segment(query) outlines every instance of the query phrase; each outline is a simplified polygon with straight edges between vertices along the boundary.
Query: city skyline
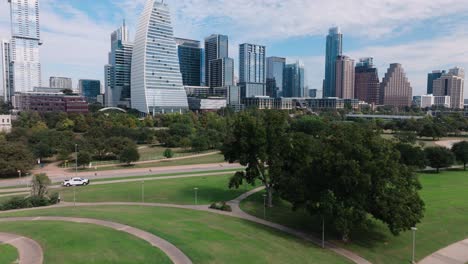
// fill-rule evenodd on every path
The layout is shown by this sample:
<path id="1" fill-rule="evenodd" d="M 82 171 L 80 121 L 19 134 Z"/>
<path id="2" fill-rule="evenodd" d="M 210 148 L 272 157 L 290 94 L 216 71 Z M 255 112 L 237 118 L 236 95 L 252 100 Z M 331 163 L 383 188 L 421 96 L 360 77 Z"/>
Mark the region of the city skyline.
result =
<path id="1" fill-rule="evenodd" d="M 167 1 L 172 8 L 176 37 L 195 39 L 201 41 L 212 33 L 229 35 L 230 55 L 238 62 L 238 45 L 245 42 L 266 45 L 268 50 L 267 56 L 278 56 L 287 58 L 289 64 L 299 59 L 304 62 L 306 71 L 306 84 L 311 88 L 320 90 L 324 75 L 325 38 L 329 27 L 336 25 L 340 26 L 344 35 L 343 53 L 356 61 L 361 57 L 374 57 L 376 66 L 379 70 L 379 75 L 383 76 L 390 63 L 398 62 L 404 66 L 416 94 L 425 94 L 427 74 L 435 70 L 451 68 L 457 66 L 468 68 L 468 47 L 462 44 L 468 42 L 468 33 L 462 29 L 468 20 L 465 14 L 468 8 L 461 0 L 451 0 L 451 10 L 439 10 L 438 5 L 424 1 L 415 1 L 405 4 L 401 1 L 394 1 L 387 7 L 383 3 L 365 4 L 360 7 L 364 12 L 374 12 L 372 18 L 357 19 L 352 17 L 358 14 L 349 1 L 339 2 L 349 14 L 344 15 L 331 10 L 330 6 L 338 2 L 326 3 L 322 8 L 336 15 L 326 18 L 319 14 L 303 20 L 286 21 L 282 18 L 271 21 L 271 14 L 277 17 L 282 13 L 297 12 L 298 18 L 307 10 L 313 10 L 318 1 L 299 1 L 292 3 L 273 2 L 267 5 L 254 0 L 249 10 L 242 8 L 235 12 L 227 12 L 233 5 L 240 6 L 241 0 L 231 3 L 224 1 L 219 1 L 209 6 L 203 1 Z M 144 1 L 119 1 L 107 0 L 96 2 L 86 0 L 77 2 L 69 0 L 59 2 L 52 0 L 41 0 L 41 38 L 45 43 L 41 48 L 42 79 L 46 80 L 51 76 L 71 76 L 75 84 L 81 78 L 104 79 L 102 68 L 107 62 L 108 36 L 121 22 L 123 18 L 127 19 L 132 41 L 135 31 L 135 22 L 142 9 Z M 0 6 L 0 38 L 10 39 L 10 32 L 8 6 L 7 1 L 1 1 Z M 399 7 L 390 18 L 384 14 L 395 7 Z M 297 7 L 302 4 L 303 11 Z M 201 9 L 196 6 L 208 6 Z M 236 65 L 236 77 L 239 75 Z M 265 12 L 258 12 L 262 7 Z"/>

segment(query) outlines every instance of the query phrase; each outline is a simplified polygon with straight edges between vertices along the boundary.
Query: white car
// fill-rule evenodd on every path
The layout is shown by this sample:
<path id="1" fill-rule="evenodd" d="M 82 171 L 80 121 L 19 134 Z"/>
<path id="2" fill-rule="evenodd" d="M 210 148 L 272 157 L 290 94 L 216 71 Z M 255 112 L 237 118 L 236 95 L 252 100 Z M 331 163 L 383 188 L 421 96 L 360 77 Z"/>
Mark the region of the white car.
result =
<path id="1" fill-rule="evenodd" d="M 89 184 L 90 183 L 89 179 L 77 178 L 73 178 L 69 180 L 65 180 L 62 184 L 62 186 L 68 187 L 73 186 L 85 186 Z"/>

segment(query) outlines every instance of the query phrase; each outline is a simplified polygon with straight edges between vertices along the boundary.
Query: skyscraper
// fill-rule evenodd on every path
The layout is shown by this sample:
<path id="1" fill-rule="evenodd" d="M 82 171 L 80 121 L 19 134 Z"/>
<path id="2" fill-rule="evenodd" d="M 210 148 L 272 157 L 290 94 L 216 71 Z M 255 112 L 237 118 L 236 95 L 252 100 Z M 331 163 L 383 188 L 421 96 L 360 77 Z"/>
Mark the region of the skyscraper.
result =
<path id="1" fill-rule="evenodd" d="M 211 75 L 223 75 L 223 73 L 212 73 L 210 66 L 212 61 L 215 60 L 229 57 L 228 52 L 228 36 L 216 34 L 213 34 L 205 39 L 205 71 L 206 85 L 213 88 L 214 86 L 211 81 Z"/>
<path id="2" fill-rule="evenodd" d="M 124 20 L 121 27 L 114 31 L 111 35 L 111 50 L 109 54 L 109 58 L 108 65 L 105 66 L 105 105 L 111 107 L 115 107 L 119 106 L 130 107 L 131 103 L 131 68 L 133 48 L 133 43 L 129 41 L 129 32 Z"/>
<path id="3" fill-rule="evenodd" d="M 210 81 L 210 86 L 213 88 L 217 88 L 229 86 L 234 86 L 234 59 L 225 57 L 210 61 L 210 65 L 211 72 Z"/>
<path id="4" fill-rule="evenodd" d="M 79 80 L 79 90 L 80 94 L 86 98 L 87 102 L 95 102 L 97 101 L 97 97 L 101 92 L 101 84 L 99 80 L 95 80 L 83 79 L 84 80 Z"/>
<path id="5" fill-rule="evenodd" d="M 335 72 L 336 75 L 335 80 L 335 85 L 336 89 L 335 93 L 336 97 L 344 99 L 354 99 L 355 81 L 355 75 L 354 60 L 353 60 L 346 56 L 338 56 L 335 63 L 336 67 Z"/>
<path id="6" fill-rule="evenodd" d="M 335 61 L 336 62 L 337 57 L 342 55 L 342 46 L 343 36 L 339 27 L 335 27 L 330 29 L 327 37 L 326 46 L 325 76 L 323 91 L 323 97 L 336 97 L 335 91 L 336 91 L 335 85 L 336 83 L 335 79 L 336 75 L 335 71 L 336 67 Z"/>
<path id="7" fill-rule="evenodd" d="M 435 80 L 433 84 L 434 90 L 434 96 L 450 96 L 450 107 L 456 109 L 464 109 L 464 69 L 460 68 L 449 69 L 449 73 L 444 74 L 439 78 Z"/>
<path id="8" fill-rule="evenodd" d="M 266 75 L 266 70 L 265 65 L 266 61 L 265 57 L 266 53 L 266 47 L 264 46 L 244 43 L 239 46 L 239 85 L 241 88 L 243 97 L 262 96 L 266 94 L 265 87 Z"/>
<path id="9" fill-rule="evenodd" d="M 381 84 L 380 93 L 380 103 L 384 105 L 399 107 L 411 106 L 412 96 L 412 89 L 411 85 L 401 64 L 395 63 L 391 64 Z"/>
<path id="10" fill-rule="evenodd" d="M 445 71 L 436 70 L 431 73 L 428 74 L 427 89 L 427 94 L 433 94 L 434 92 L 433 85 L 435 80 L 439 79 L 442 75 L 446 73 Z"/>
<path id="11" fill-rule="evenodd" d="M 203 49 L 201 49 L 199 41 L 179 38 L 175 38 L 176 44 L 178 48 L 178 55 L 181 73 L 184 86 L 200 86 L 202 82 L 201 78 L 202 74 L 202 55 Z"/>
<path id="12" fill-rule="evenodd" d="M 6 102 L 11 100 L 12 90 L 12 75 L 11 69 L 10 46 L 10 42 L 4 40 L 0 40 L 0 100 Z"/>
<path id="13" fill-rule="evenodd" d="M 304 78 L 304 65 L 299 62 L 295 62 L 297 63 L 285 65 L 284 73 L 283 78 L 283 97 L 307 97 L 308 95 L 305 87 Z"/>
<path id="14" fill-rule="evenodd" d="M 60 88 L 69 89 L 73 89 L 72 83 L 72 79 L 71 78 L 63 77 L 50 77 L 49 82 L 49 87 L 52 88 Z"/>
<path id="15" fill-rule="evenodd" d="M 42 44 L 40 38 L 39 15 L 39 0 L 7 0 L 10 2 L 11 22 L 12 27 L 11 56 L 13 75 L 14 92 L 23 92 L 32 91 L 34 87 L 41 87 L 41 67 L 39 55 L 39 46 Z"/>
<path id="16" fill-rule="evenodd" d="M 286 58 L 274 57 L 268 57 L 266 60 L 267 67 L 266 68 L 266 95 L 272 97 L 281 97 L 283 92 L 283 75 L 285 67 L 286 62 Z"/>
<path id="17" fill-rule="evenodd" d="M 374 67 L 372 58 L 362 58 L 357 64 L 355 70 L 355 98 L 368 103 L 375 104 L 379 104 L 380 81 L 377 68 Z"/>
<path id="18" fill-rule="evenodd" d="M 148 0 L 139 21 L 133 51 L 131 73 L 131 102 L 132 108 L 136 109 L 143 113 L 157 113 L 180 112 L 188 110 L 188 103 L 186 93 L 183 86 L 178 57 L 176 43 L 175 43 L 169 8 L 166 3 L 155 0 Z"/>

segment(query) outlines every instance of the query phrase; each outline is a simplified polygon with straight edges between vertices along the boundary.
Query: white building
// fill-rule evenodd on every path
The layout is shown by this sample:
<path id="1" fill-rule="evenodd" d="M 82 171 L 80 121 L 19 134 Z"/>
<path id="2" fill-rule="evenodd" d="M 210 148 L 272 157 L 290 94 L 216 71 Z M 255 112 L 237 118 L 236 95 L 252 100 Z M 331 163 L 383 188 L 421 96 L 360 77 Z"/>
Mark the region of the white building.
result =
<path id="1" fill-rule="evenodd" d="M 442 106 L 448 108 L 451 106 L 451 100 L 450 96 L 435 96 L 431 94 L 428 95 L 414 96 L 414 101 L 417 107 L 424 108 L 428 108 L 434 106 Z"/>
<path id="2" fill-rule="evenodd" d="M 52 88 L 72 89 L 73 89 L 72 80 L 71 78 L 65 77 L 56 77 L 52 76 L 49 80 L 49 87 Z"/>
<path id="3" fill-rule="evenodd" d="M 39 46 L 42 44 L 40 38 L 39 13 L 39 0 L 8 0 L 10 4 L 12 36 L 11 45 L 11 57 L 13 73 L 13 83 L 15 92 L 23 92 L 32 91 L 34 87 L 41 87 L 41 67 L 39 55 Z"/>
<path id="4" fill-rule="evenodd" d="M 183 86 L 177 50 L 172 27 L 169 7 L 166 3 L 155 0 L 148 0 L 139 21 L 136 34 L 132 57 L 131 78 L 131 107 L 145 113 L 159 113 L 182 112 L 188 110 L 188 103 L 186 93 Z"/>
<path id="5" fill-rule="evenodd" d="M 434 80 L 433 84 L 434 90 L 434 96 L 450 96 L 451 104 L 450 102 L 450 107 L 456 109 L 464 109 L 464 78 L 465 74 L 463 68 L 453 68 L 455 69 L 450 69 L 448 74 L 444 74 L 438 79 Z"/>
<path id="6" fill-rule="evenodd" d="M 11 118 L 13 117 L 10 115 L 0 115 L 0 132 L 1 132 L 9 133 L 11 131 L 12 127 Z"/>

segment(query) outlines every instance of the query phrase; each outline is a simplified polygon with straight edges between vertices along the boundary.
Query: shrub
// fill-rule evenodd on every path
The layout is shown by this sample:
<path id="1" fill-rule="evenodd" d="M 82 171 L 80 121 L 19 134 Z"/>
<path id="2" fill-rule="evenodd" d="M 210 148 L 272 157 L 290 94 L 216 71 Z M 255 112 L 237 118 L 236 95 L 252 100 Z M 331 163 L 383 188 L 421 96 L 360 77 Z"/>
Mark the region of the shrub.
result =
<path id="1" fill-rule="evenodd" d="M 210 207 L 212 209 L 223 211 L 229 212 L 233 212 L 232 211 L 231 205 L 230 207 L 226 202 L 215 202 L 217 203 L 213 203 Z"/>
<path id="2" fill-rule="evenodd" d="M 52 205 L 59 203 L 59 195 L 58 193 L 54 193 L 49 197 L 43 196 L 45 197 L 36 196 L 24 197 L 14 197 L 0 205 L 0 211 L 4 211 L 11 210 L 28 208 L 41 207 Z"/>

